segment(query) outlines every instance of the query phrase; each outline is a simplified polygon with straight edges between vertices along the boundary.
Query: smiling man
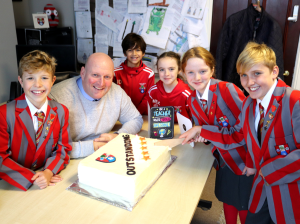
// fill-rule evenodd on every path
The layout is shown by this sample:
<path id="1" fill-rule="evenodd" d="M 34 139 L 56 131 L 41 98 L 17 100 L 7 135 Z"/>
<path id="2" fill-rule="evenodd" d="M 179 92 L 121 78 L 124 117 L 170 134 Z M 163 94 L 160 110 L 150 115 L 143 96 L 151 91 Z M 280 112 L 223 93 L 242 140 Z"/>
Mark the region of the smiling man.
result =
<path id="1" fill-rule="evenodd" d="M 112 129 L 118 120 L 123 124 L 118 133 L 124 133 L 135 134 L 139 132 L 142 126 L 143 121 L 140 114 L 127 95 L 122 88 L 112 82 L 114 74 L 114 68 L 113 63 L 110 57 L 103 53 L 94 53 L 89 57 L 85 67 L 81 67 L 80 77 L 75 77 L 61 82 L 53 87 L 49 96 L 53 99 L 67 106 L 70 112 L 70 127 L 71 137 L 73 141 L 73 149 L 71 154 L 71 158 L 85 157 L 91 154 L 112 139 L 117 136 L 117 133 L 109 134 Z"/>

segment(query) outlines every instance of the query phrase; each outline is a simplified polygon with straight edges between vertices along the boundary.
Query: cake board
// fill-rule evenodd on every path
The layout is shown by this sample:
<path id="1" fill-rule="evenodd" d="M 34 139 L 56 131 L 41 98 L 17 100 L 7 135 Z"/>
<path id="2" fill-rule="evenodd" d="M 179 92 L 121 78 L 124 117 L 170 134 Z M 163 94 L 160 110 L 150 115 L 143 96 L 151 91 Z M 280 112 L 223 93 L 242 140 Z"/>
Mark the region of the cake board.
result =
<path id="1" fill-rule="evenodd" d="M 86 196 L 114 206 L 130 211 L 134 210 L 133 209 L 136 205 L 145 195 L 151 188 L 156 182 L 166 171 L 173 163 L 177 158 L 177 156 L 175 156 L 171 155 L 171 159 L 169 163 L 159 176 L 153 182 L 141 195 L 137 201 L 137 203 L 132 206 L 133 205 L 131 205 L 125 201 L 121 202 L 116 202 L 113 197 L 120 197 L 113 194 L 110 194 L 110 199 L 105 198 L 102 196 L 104 192 L 98 189 L 79 183 L 79 178 L 66 189 L 67 190 Z M 107 192 L 104 193 L 107 195 Z"/>

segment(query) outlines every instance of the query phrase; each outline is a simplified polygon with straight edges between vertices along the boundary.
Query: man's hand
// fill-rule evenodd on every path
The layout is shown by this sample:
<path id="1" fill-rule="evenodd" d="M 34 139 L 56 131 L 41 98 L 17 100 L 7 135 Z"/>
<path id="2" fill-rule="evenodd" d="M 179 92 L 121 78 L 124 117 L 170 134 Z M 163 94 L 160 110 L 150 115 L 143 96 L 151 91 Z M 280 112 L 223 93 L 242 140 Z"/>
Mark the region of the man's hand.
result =
<path id="1" fill-rule="evenodd" d="M 196 126 L 192 128 L 184 133 L 180 136 L 178 137 L 181 138 L 185 138 L 183 142 L 182 143 L 183 146 L 184 144 L 193 142 L 196 140 L 193 138 L 197 138 L 200 137 L 200 133 L 201 133 L 202 126 Z"/>
<path id="2" fill-rule="evenodd" d="M 53 184 L 50 184 L 51 179 L 53 176 L 53 174 L 51 170 L 47 169 L 43 171 L 38 171 L 32 178 L 31 180 L 34 180 L 34 183 L 32 184 L 36 185 L 42 189 L 46 188 L 48 186 L 53 186 Z"/>
<path id="3" fill-rule="evenodd" d="M 118 136 L 118 134 L 114 134 L 104 133 L 100 135 L 99 138 L 94 139 L 95 142 L 104 142 L 106 143 L 110 141 L 116 137 Z"/>
<path id="4" fill-rule="evenodd" d="M 242 175 L 245 175 L 246 173 L 246 176 L 254 175 L 256 173 L 256 169 L 252 168 L 249 168 L 245 166 L 245 168 L 243 170 Z"/>
<path id="5" fill-rule="evenodd" d="M 104 133 L 100 135 L 99 138 L 94 139 L 94 151 L 98 150 L 99 148 L 103 146 L 107 143 L 113 139 L 118 136 L 118 134 L 114 134 Z"/>
<path id="6" fill-rule="evenodd" d="M 108 142 L 96 142 L 94 139 L 93 143 L 94 147 L 94 151 L 96 151 L 107 143 Z"/>

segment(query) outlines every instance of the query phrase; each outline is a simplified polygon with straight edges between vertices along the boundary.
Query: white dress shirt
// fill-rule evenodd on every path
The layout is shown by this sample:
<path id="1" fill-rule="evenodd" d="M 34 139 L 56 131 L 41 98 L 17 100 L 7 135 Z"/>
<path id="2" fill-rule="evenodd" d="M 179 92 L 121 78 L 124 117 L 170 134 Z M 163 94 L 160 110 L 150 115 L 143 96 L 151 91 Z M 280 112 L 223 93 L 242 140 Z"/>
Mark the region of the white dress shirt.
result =
<path id="1" fill-rule="evenodd" d="M 29 107 L 31 113 L 33 124 L 33 126 L 36 133 L 38 129 L 38 121 L 37 116 L 33 115 L 37 112 L 41 112 L 41 110 L 44 114 L 44 116 L 46 116 L 48 103 L 47 97 L 45 103 L 43 105 L 40 109 L 37 109 L 30 101 L 25 95 L 25 97 L 26 101 Z"/>
<path id="2" fill-rule="evenodd" d="M 259 107 L 259 102 L 264 108 L 264 117 L 265 117 L 267 110 L 268 107 L 273 93 L 278 81 L 277 82 L 277 78 L 274 83 L 267 93 L 264 97 L 263 100 L 257 99 L 256 98 L 257 102 L 255 112 L 255 129 L 257 133 L 257 129 L 260 118 Z"/>

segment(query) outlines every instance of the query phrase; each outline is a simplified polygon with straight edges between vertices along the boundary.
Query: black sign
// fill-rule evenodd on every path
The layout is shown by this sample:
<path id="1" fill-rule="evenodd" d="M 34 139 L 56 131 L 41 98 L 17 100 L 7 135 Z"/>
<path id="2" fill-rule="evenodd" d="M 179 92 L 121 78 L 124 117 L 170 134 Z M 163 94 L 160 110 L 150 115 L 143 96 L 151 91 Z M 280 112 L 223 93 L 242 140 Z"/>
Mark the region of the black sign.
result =
<path id="1" fill-rule="evenodd" d="M 150 128 L 150 138 L 163 139 L 170 139 L 174 137 L 174 109 L 171 105 L 166 107 L 152 107 L 148 116 L 150 116 L 150 124 L 149 122 Z"/>

